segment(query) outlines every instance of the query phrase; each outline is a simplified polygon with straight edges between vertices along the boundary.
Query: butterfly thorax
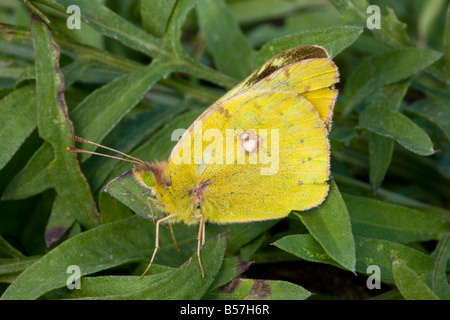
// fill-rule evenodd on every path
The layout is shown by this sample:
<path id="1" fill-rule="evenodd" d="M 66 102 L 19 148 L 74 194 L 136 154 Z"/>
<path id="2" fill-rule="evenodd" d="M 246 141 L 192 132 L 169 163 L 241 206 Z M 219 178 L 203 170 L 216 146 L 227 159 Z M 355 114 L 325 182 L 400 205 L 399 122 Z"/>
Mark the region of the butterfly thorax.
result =
<path id="1" fill-rule="evenodd" d="M 175 183 L 166 175 L 167 162 L 151 162 L 135 167 L 133 171 L 140 184 L 151 190 L 152 197 L 157 198 L 155 202 L 158 206 L 160 210 L 167 214 L 174 214 L 173 222 L 177 222 L 182 221 L 188 224 L 194 224 L 199 222 L 198 216 L 205 213 L 204 206 L 205 206 L 204 193 L 211 182 L 210 180 L 191 181 L 187 184 L 183 183 L 180 184 L 176 178 Z"/>

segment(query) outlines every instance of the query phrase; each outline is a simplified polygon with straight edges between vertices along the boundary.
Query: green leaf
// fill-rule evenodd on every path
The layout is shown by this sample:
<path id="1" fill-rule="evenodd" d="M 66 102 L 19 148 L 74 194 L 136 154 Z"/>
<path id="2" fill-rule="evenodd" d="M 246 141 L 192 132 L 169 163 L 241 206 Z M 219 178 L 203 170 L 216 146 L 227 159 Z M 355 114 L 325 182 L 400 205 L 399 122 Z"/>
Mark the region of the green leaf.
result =
<path id="1" fill-rule="evenodd" d="M 214 290 L 207 295 L 205 299 L 230 300 L 304 300 L 310 297 L 311 293 L 302 287 L 286 281 L 252 279 L 238 278 L 232 281 L 228 284 L 218 289 Z"/>
<path id="2" fill-rule="evenodd" d="M 368 58 L 355 67 L 346 84 L 344 94 L 344 115 L 348 115 L 353 109 L 358 104 L 366 97 L 373 93 L 385 85 L 393 83 L 407 78 L 419 72 L 432 64 L 440 58 L 442 54 L 433 50 L 421 48 L 405 48 L 401 49 L 395 49 L 372 56 Z"/>
<path id="3" fill-rule="evenodd" d="M 55 243 L 63 237 L 63 236 L 70 228 L 76 221 L 74 217 L 70 214 L 70 210 L 67 209 L 63 198 L 57 195 L 55 200 L 53 203 L 52 210 L 48 221 L 46 227 L 45 233 L 45 237 L 46 247 L 49 248 Z"/>
<path id="4" fill-rule="evenodd" d="M 254 70 L 251 70 L 252 64 L 253 50 L 242 33 L 237 22 L 233 16 L 230 10 L 223 0 L 201 0 L 197 6 L 197 11 L 200 27 L 205 37 L 207 46 L 212 55 L 218 70 L 237 79 L 242 79 Z M 220 19 L 216 18 L 220 15 Z"/>
<path id="5" fill-rule="evenodd" d="M 149 189 L 145 187 L 136 180 L 132 171 L 130 170 L 111 181 L 103 188 L 103 192 L 107 193 L 118 200 L 137 214 L 143 217 L 150 219 L 152 218 L 147 198 L 153 198 Z M 161 211 L 154 205 L 152 205 L 153 211 L 156 219 L 164 217 Z"/>
<path id="6" fill-rule="evenodd" d="M 342 0 L 330 0 L 334 7 L 341 13 L 341 17 L 345 22 L 354 23 L 360 23 L 360 24 L 364 23 L 367 17 L 365 11 L 369 5 L 366 0 L 352 0 L 348 1 Z"/>
<path id="7" fill-rule="evenodd" d="M 380 16 L 380 29 L 369 29 L 373 34 L 375 38 L 387 45 L 394 48 L 404 46 L 411 46 L 412 43 L 408 36 L 405 24 L 397 20 L 395 13 L 391 8 L 386 7 L 387 15 Z M 365 0 L 329 0 L 341 14 L 341 17 L 344 22 L 357 24 L 366 26 L 368 21 L 373 13 L 367 11 L 370 4 Z"/>
<path id="8" fill-rule="evenodd" d="M 162 37 L 166 32 L 169 19 L 176 3 L 176 0 L 168 0 L 164 1 L 156 0 L 141 0 L 140 3 L 141 17 L 143 25 L 146 30 L 153 35 L 157 37 Z"/>
<path id="9" fill-rule="evenodd" d="M 278 220 L 268 220 L 266 221 L 258 221 L 247 223 L 237 223 L 225 225 L 218 225 L 212 224 L 206 228 L 206 233 L 207 237 L 219 233 L 228 232 L 228 240 L 227 253 L 238 254 L 241 247 L 248 244 L 262 234 L 266 232 L 277 223 L 280 221 Z"/>
<path id="10" fill-rule="evenodd" d="M 355 247 L 349 215 L 344 201 L 334 180 L 330 180 L 330 188 L 329 193 L 325 201 L 319 206 L 311 210 L 302 212 L 294 212 L 301 220 L 311 234 L 321 245 L 328 254 L 328 255 L 345 268 L 351 271 L 355 271 Z"/>
<path id="11" fill-rule="evenodd" d="M 74 123 L 76 134 L 92 141 L 101 141 L 112 128 L 119 122 L 121 118 L 137 104 L 154 83 L 166 75 L 173 66 L 169 63 L 156 63 L 140 68 L 135 71 L 118 78 L 96 90 L 84 99 L 69 115 Z M 2 198 L 7 199 L 22 199 L 39 193 L 51 187 L 45 168 L 49 167 L 53 159 L 52 151 L 49 144 L 45 144 L 37 151 L 22 170 L 10 183 Z M 93 151 L 95 147 L 87 145 L 82 149 Z M 109 171 L 99 172 L 104 179 Z M 82 155 L 81 160 L 88 159 L 89 155 Z M 154 128 L 152 123 L 147 129 Z M 159 119 L 155 119 L 155 124 L 159 123 Z M 71 141 L 67 146 L 72 145 Z M 98 188 L 98 183 L 94 187 Z"/>
<path id="12" fill-rule="evenodd" d="M 406 108 L 409 111 L 419 115 L 425 118 L 434 123 L 444 132 L 448 139 L 450 139 L 450 98 L 446 99 L 435 96 L 431 96 L 426 99 L 418 100 L 417 102 L 407 105 Z"/>
<path id="13" fill-rule="evenodd" d="M 75 265 L 79 267 L 81 276 L 90 274 L 127 263 L 141 261 L 151 256 L 155 243 L 155 225 L 137 216 L 133 216 L 127 219 L 105 224 L 81 233 L 65 241 L 49 252 L 21 274 L 3 294 L 2 299 L 35 299 L 52 290 L 66 286 L 66 282 L 69 276 L 66 272 L 68 266 Z M 170 232 L 161 229 L 160 236 L 160 248 L 154 262 L 173 266 L 177 266 L 187 259 L 194 252 L 197 244 L 195 231 L 181 225 L 174 225 L 174 231 L 181 250 L 177 254 L 174 249 Z M 208 258 L 204 257 L 204 264 Z"/>
<path id="14" fill-rule="evenodd" d="M 106 193 L 102 191 L 99 195 L 99 205 L 100 213 L 102 217 L 102 222 L 107 223 L 128 218 L 132 215 L 132 213 L 129 208 L 120 203 L 120 202 Z"/>
<path id="15" fill-rule="evenodd" d="M 379 187 L 380 187 L 389 167 L 392 157 L 394 146 L 394 140 L 390 138 L 378 135 L 372 132 L 369 132 L 369 178 L 372 189 L 373 194 L 377 194 L 376 193 Z"/>
<path id="16" fill-rule="evenodd" d="M 413 46 L 413 42 L 411 40 L 408 35 L 407 29 L 407 25 L 398 20 L 394 11 L 390 8 L 386 6 L 387 15 L 381 17 L 380 26 L 382 27 L 379 29 L 373 29 L 371 30 L 375 38 L 387 45 L 394 48 L 405 46 Z"/>
<path id="17" fill-rule="evenodd" d="M 39 135 L 52 145 L 55 159 L 46 170 L 58 194 L 63 200 L 73 216 L 83 225 L 88 228 L 98 225 L 99 217 L 94 200 L 87 183 L 74 156 L 64 149 L 71 144 L 71 138 L 73 130 L 64 98 L 64 84 L 59 66 L 59 47 L 54 41 L 47 27 L 37 18 L 33 16 L 32 23 L 33 44 L 36 58 L 36 83 Z"/>
<path id="18" fill-rule="evenodd" d="M 2 115 L 0 118 L 0 149 L 2 150 L 0 154 L 0 169 L 6 165 L 25 140 L 36 127 L 36 114 L 35 85 L 26 85 L 13 91 L 1 100 L 0 101 L 0 114 Z"/>
<path id="19" fill-rule="evenodd" d="M 375 134 L 370 131 L 369 138 L 369 163 L 370 173 L 369 177 L 373 192 L 375 195 L 377 189 L 380 187 L 391 161 L 393 152 L 394 144 L 392 139 Z M 393 110 L 398 111 L 402 100 L 408 90 L 410 83 L 410 79 L 397 83 L 385 88 L 380 89 L 375 96 L 371 104 L 375 108 L 385 107 L 385 106 Z"/>
<path id="20" fill-rule="evenodd" d="M 157 61 L 149 65 L 140 68 L 135 71 L 120 77 L 96 90 L 81 102 L 70 115 L 75 127 L 77 135 L 92 141 L 101 141 L 106 135 L 120 120 L 129 111 L 140 101 L 145 93 L 158 81 L 164 77 L 174 69 L 174 63 Z M 91 145 L 87 145 L 82 149 L 91 151 L 96 148 Z M 91 155 L 83 154 L 81 158 L 83 162 Z"/>
<path id="21" fill-rule="evenodd" d="M 206 295 L 211 291 L 228 283 L 243 273 L 247 270 L 251 263 L 237 258 L 225 258 L 219 271 L 216 277 L 213 282 L 210 286 Z M 202 298 L 205 299 L 205 297 Z"/>
<path id="22" fill-rule="evenodd" d="M 53 185 L 49 177 L 46 169 L 50 164 L 54 158 L 51 145 L 48 143 L 43 143 L 41 147 L 36 151 L 21 170 L 14 177 L 9 183 L 2 196 L 2 200 L 13 200 L 24 199 L 40 193 L 52 187 Z"/>
<path id="23" fill-rule="evenodd" d="M 31 256 L 29 257 L 4 258 L 0 258 L 0 283 L 12 283 L 18 276 L 21 273 L 29 267 L 42 256 Z"/>
<path id="24" fill-rule="evenodd" d="M 434 267 L 432 272 L 430 275 L 430 286 L 433 291 L 440 299 L 444 300 L 448 300 L 448 296 L 450 291 L 450 287 L 448 283 L 447 278 L 446 269 L 449 256 L 450 233 L 447 233 L 441 238 L 431 256 L 434 261 Z"/>
<path id="25" fill-rule="evenodd" d="M 449 72 L 450 74 L 450 3 L 447 7 L 446 14 L 446 20 L 444 29 L 443 34 L 443 44 L 444 50 L 443 50 L 445 54 L 444 57 L 444 70 L 448 76 Z M 446 82 L 449 83 L 449 81 Z"/>
<path id="26" fill-rule="evenodd" d="M 398 289 L 404 298 L 408 300 L 440 300 L 426 284 L 424 280 L 412 269 L 396 260 L 394 256 L 392 264 L 392 267 L 395 283 Z"/>
<path id="27" fill-rule="evenodd" d="M 389 241 L 355 236 L 356 250 L 356 271 L 363 274 L 369 274 L 367 271 L 369 266 L 376 265 L 380 268 L 381 279 L 388 281 L 393 280 L 392 265 L 391 257 L 394 255 L 403 263 L 412 267 L 423 275 L 431 272 L 433 265 L 433 261 L 428 255 L 404 245 Z M 311 235 L 305 234 L 291 235 L 282 238 L 274 243 L 275 246 L 292 254 L 308 261 L 333 265 L 339 267 L 343 268 L 338 264 L 327 254 L 323 248 Z"/>
<path id="28" fill-rule="evenodd" d="M 446 222 L 450 222 L 450 211 L 439 206 L 429 204 L 418 200 L 412 197 L 405 196 L 398 193 L 382 188 L 378 190 L 377 195 L 378 199 L 389 202 L 413 208 L 434 216 Z M 366 195 L 366 197 L 372 197 L 373 195 L 369 184 L 343 175 L 338 173 L 333 173 L 335 180 L 339 182 L 343 190 L 350 191 L 357 194 Z"/>
<path id="29" fill-rule="evenodd" d="M 196 255 L 191 256 L 188 261 L 178 268 L 165 272 L 152 275 L 146 276 L 141 280 L 138 276 L 111 276 L 89 277 L 82 278 L 80 285 L 83 290 L 72 290 L 73 294 L 68 298 L 99 299 L 113 299 L 117 300 L 124 299 L 140 300 L 145 299 L 159 300 L 200 299 L 207 290 L 214 280 L 222 264 L 226 245 L 226 234 L 222 234 L 206 242 L 201 251 L 202 263 L 205 273 L 205 278 L 202 279 Z"/>
<path id="30" fill-rule="evenodd" d="M 0 237 L 0 257 L 4 257 L 4 256 L 8 257 L 17 258 L 22 258 L 25 256 L 24 255 L 10 244 L 1 236 Z"/>
<path id="31" fill-rule="evenodd" d="M 408 150 L 423 156 L 434 154 L 433 144 L 427 133 L 403 114 L 385 107 L 368 106 L 360 116 L 359 127 L 366 129 L 379 135 L 391 138 Z"/>
<path id="32" fill-rule="evenodd" d="M 124 19 L 119 15 L 115 13 L 98 1 L 83 0 L 79 0 L 76 5 L 80 7 L 81 16 L 92 26 L 105 36 L 110 37 L 119 41 L 126 46 L 146 54 L 154 58 L 164 56 L 165 52 L 161 49 L 160 40 L 152 36 L 130 22 Z M 52 7 L 58 8 L 61 11 L 66 12 L 67 7 L 73 4 L 73 1 L 67 0 L 47 0 L 43 2 Z"/>
<path id="33" fill-rule="evenodd" d="M 273 245 L 283 250 L 308 261 L 328 264 L 336 266 L 341 267 L 337 262 L 330 257 L 330 256 L 316 240 L 309 234 L 296 234 L 286 236 L 274 242 Z"/>
<path id="34" fill-rule="evenodd" d="M 241 1 L 228 1 L 231 10 L 238 21 L 246 24 L 253 23 L 263 20 L 271 20 L 285 16 L 289 14 L 311 6 L 311 2 L 308 0 L 279 0 L 275 1 L 271 0 L 251 0 Z M 323 5 L 319 0 L 318 6 Z"/>
<path id="35" fill-rule="evenodd" d="M 180 59 L 185 59 L 189 61 L 193 61 L 185 52 L 181 43 L 182 29 L 186 19 L 189 13 L 193 8 L 196 4 L 197 0 L 182 0 L 176 2 L 167 25 L 167 33 L 166 38 L 164 42 L 169 49 L 168 50 L 178 55 Z"/>
<path id="36" fill-rule="evenodd" d="M 425 46 L 428 42 L 430 36 L 433 30 L 433 26 L 436 20 L 440 19 L 440 15 L 445 9 L 447 2 L 446 0 L 436 0 L 438 1 L 425 2 L 420 10 L 420 14 L 418 18 L 417 25 L 418 40 L 420 44 Z"/>
<path id="37" fill-rule="evenodd" d="M 348 209 L 351 220 L 354 235 L 387 240 L 400 243 L 406 243 L 438 239 L 445 233 L 450 231 L 450 224 L 430 215 L 417 210 L 373 199 L 346 194 L 342 194 Z"/>
<path id="38" fill-rule="evenodd" d="M 356 26 L 333 26 L 335 27 L 323 28 L 314 30 L 310 30 L 294 34 L 290 34 L 279 38 L 276 38 L 264 44 L 259 51 L 256 57 L 254 65 L 255 68 L 279 52 L 292 48 L 305 45 L 316 45 L 324 47 L 328 52 L 332 58 L 348 47 L 358 39 L 364 29 Z"/>

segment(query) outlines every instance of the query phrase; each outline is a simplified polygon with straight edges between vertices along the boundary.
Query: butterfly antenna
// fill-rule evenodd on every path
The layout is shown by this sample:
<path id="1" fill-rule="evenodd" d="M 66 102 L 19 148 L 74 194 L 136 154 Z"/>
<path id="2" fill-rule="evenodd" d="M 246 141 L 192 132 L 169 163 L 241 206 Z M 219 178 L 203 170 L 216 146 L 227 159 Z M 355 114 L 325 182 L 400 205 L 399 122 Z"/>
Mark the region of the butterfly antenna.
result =
<path id="1" fill-rule="evenodd" d="M 72 140 L 78 142 L 92 145 L 108 150 L 115 152 L 124 156 L 131 159 L 125 159 L 118 157 L 100 153 L 80 149 L 73 147 L 67 147 L 66 150 L 75 153 L 84 153 L 102 156 L 120 160 L 125 161 L 126 161 L 138 164 L 146 164 L 144 161 L 138 158 L 134 157 L 122 152 L 117 150 L 88 140 L 77 136 L 71 136 Z M 129 160 L 132 159 L 134 160 Z"/>

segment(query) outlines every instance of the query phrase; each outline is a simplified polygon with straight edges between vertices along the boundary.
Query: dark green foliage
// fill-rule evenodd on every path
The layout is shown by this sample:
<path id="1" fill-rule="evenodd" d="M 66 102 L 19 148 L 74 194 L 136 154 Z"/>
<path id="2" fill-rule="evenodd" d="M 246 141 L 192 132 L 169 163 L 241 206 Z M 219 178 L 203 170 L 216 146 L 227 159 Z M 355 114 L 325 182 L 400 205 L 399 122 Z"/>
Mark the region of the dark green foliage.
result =
<path id="1" fill-rule="evenodd" d="M 5 0 L 0 5 L 0 241 L 0 295 L 4 299 L 304 299 L 338 298 L 449 299 L 449 286 L 447 280 L 450 231 L 450 12 L 448 1 L 377 1 L 381 9 L 380 29 L 366 29 L 367 0 L 293 1 L 269 0 L 142 0 L 138 1 L 46 0 L 25 1 Z M 155 246 L 155 225 L 147 219 L 145 191 L 127 173 L 133 164 L 83 154 L 76 157 L 67 151 L 72 133 L 147 160 L 166 160 L 176 142 L 170 138 L 175 129 L 188 127 L 204 109 L 269 58 L 286 49 L 309 44 L 324 46 L 339 67 L 341 78 L 331 133 L 332 176 L 329 195 L 322 205 L 306 212 L 294 212 L 287 219 L 234 225 L 207 225 L 207 242 L 200 250 L 206 277 L 201 279 L 196 253 L 198 228 L 180 224 L 173 226 L 180 252 L 176 252 L 169 231 L 161 227 L 160 248 L 150 272 L 139 281 Z M 328 289 L 342 277 L 351 280 L 371 276 L 371 266 L 379 267 L 382 290 L 344 286 L 338 291 Z M 67 7 L 75 3 L 81 8 L 81 30 L 66 28 Z M 79 266 L 81 290 L 67 287 L 69 265 Z M 125 194 L 122 203 L 103 191 Z M 303 272 L 299 265 L 309 268 L 308 278 L 300 277 Z"/>

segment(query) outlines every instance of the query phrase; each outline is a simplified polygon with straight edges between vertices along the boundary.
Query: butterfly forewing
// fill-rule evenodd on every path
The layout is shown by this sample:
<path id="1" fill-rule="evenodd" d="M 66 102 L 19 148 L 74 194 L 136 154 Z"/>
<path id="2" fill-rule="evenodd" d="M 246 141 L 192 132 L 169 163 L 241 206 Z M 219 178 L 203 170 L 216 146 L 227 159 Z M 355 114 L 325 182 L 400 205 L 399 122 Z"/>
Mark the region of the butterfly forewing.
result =
<path id="1" fill-rule="evenodd" d="M 169 162 L 167 171 L 174 193 L 186 195 L 185 200 L 179 202 L 179 211 L 186 206 L 186 199 L 192 198 L 190 206 L 194 206 L 193 191 L 201 185 L 201 210 L 206 219 L 220 223 L 253 221 L 280 218 L 286 216 L 292 210 L 303 210 L 317 205 L 325 198 L 328 188 L 326 183 L 329 173 L 329 152 L 326 129 L 318 114 L 310 103 L 300 95 L 286 92 L 256 91 L 245 93 L 229 100 L 214 112 L 197 124 L 201 129 L 195 127 L 184 141 L 180 154 L 188 150 L 194 151 L 191 156 L 192 164 L 177 165 L 174 161 Z M 203 162 L 195 163 L 194 141 L 203 140 L 209 130 L 219 131 L 224 138 L 220 141 L 204 141 L 201 150 L 195 151 L 204 155 Z M 227 138 L 227 134 L 230 138 L 234 132 L 233 140 Z M 227 145 L 232 140 L 232 145 Z"/>
<path id="2" fill-rule="evenodd" d="M 339 81 L 338 71 L 325 49 L 315 46 L 306 46 L 285 51 L 269 60 L 204 112 L 189 128 L 173 150 L 168 163 L 167 174 L 172 183 L 170 190 L 171 198 L 167 203 L 170 212 L 176 212 L 185 223 L 198 209 L 207 220 L 220 223 L 254 221 L 285 217 L 291 210 L 303 210 L 319 205 L 328 193 L 329 159 L 328 131 L 337 94 L 334 84 Z"/>

